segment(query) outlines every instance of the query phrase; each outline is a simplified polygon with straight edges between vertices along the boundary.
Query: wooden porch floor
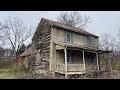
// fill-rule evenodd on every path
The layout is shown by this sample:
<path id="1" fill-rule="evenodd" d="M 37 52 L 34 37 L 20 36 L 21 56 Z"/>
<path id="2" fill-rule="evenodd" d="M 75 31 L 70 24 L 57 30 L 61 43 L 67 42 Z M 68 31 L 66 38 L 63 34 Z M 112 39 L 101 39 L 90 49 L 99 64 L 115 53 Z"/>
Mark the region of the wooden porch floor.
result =
<path id="1" fill-rule="evenodd" d="M 66 73 L 63 71 L 56 71 L 54 72 L 58 73 L 62 75 L 65 75 L 65 78 L 70 77 L 72 76 L 70 75 L 78 75 L 79 76 L 80 75 L 80 77 L 77 78 L 86 78 L 86 79 L 89 78 L 100 78 L 102 74 L 106 72 L 105 70 L 92 70 L 88 71 L 84 70 L 86 71 L 82 71 L 74 72 L 76 71 L 72 72 L 68 72 Z M 82 75 L 82 77 L 81 76 Z"/>
<path id="2" fill-rule="evenodd" d="M 64 71 L 56 70 L 55 72 L 63 74 L 71 75 L 76 74 L 85 74 L 87 72 L 85 71 L 68 71 L 67 73 Z"/>

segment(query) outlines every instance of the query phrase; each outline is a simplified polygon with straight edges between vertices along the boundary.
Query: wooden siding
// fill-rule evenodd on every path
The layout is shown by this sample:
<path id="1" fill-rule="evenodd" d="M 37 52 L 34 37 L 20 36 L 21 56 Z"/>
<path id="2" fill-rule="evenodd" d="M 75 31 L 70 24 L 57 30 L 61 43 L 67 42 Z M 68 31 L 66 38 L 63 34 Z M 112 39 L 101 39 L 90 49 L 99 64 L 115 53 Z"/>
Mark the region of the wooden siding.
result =
<path id="1" fill-rule="evenodd" d="M 39 50 L 40 48 L 40 51 L 41 59 L 45 60 L 49 60 L 50 44 L 50 34 L 51 32 L 50 27 L 45 27 L 42 31 L 41 29 L 40 35 L 38 37 L 38 42 L 37 40 L 38 46 L 37 44 L 38 48 Z"/>
<path id="2" fill-rule="evenodd" d="M 65 47 L 58 45 L 56 45 L 56 50 L 61 50 L 65 48 Z"/>
<path id="3" fill-rule="evenodd" d="M 84 35 L 77 33 L 69 31 L 67 31 L 68 32 L 70 33 L 72 37 L 71 36 L 72 43 L 71 41 L 72 44 L 85 45 L 89 45 L 87 40 L 87 36 L 85 35 Z M 66 30 L 53 27 L 53 29 L 52 29 L 54 34 L 53 35 L 53 41 L 60 42 L 65 42 L 65 34 L 66 36 L 65 32 L 66 33 Z M 97 46 L 98 46 L 98 38 L 92 37 L 91 35 L 92 41 L 93 43 L 94 41 L 94 45 Z M 90 46 L 91 46 L 91 45 L 90 44 Z"/>
<path id="4" fill-rule="evenodd" d="M 56 63 L 63 63 L 64 65 L 65 61 L 65 56 L 63 51 L 56 51 Z"/>
<path id="5" fill-rule="evenodd" d="M 35 66 L 36 65 L 42 66 L 44 70 L 45 69 L 49 69 L 49 61 L 50 53 L 49 55 L 50 51 L 50 47 L 51 33 L 51 27 L 47 24 L 49 23 L 42 23 L 44 24 L 40 24 L 37 28 L 36 33 L 35 33 L 33 38 L 32 41 L 32 50 L 33 48 L 32 55 L 33 55 L 35 59 L 34 63 L 35 64 L 34 66 L 36 67 L 32 67 L 34 68 L 41 69 L 39 67 Z"/>

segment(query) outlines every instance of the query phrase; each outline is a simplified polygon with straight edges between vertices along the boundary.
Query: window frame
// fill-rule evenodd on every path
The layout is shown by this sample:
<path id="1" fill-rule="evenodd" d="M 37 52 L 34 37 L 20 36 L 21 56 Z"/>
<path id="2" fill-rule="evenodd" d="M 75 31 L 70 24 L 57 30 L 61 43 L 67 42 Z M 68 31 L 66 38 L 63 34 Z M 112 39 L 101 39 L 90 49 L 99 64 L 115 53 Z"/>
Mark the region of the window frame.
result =
<path id="1" fill-rule="evenodd" d="M 70 32 L 66 32 L 65 30 L 64 41 L 64 42 L 68 43 L 72 43 L 72 34 Z M 68 42 L 68 36 L 69 34 L 69 38 L 70 40 Z"/>

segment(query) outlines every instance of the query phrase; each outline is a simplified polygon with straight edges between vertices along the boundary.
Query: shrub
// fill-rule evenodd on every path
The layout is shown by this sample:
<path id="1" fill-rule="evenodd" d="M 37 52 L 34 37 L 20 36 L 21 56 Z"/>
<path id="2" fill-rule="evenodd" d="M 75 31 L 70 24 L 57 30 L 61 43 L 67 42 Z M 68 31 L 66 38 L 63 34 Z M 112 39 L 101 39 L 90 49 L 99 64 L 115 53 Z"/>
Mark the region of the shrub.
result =
<path id="1" fill-rule="evenodd" d="M 6 69 L 10 67 L 13 63 L 15 61 L 12 60 L 8 61 L 0 60 L 0 69 Z"/>

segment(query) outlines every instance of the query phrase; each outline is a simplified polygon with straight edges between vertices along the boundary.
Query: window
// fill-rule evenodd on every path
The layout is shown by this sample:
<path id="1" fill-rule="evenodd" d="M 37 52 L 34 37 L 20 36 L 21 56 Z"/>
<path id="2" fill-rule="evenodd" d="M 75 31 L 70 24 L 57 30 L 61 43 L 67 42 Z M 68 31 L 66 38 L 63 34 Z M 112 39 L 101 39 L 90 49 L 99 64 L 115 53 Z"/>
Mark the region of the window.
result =
<path id="1" fill-rule="evenodd" d="M 67 34 L 67 42 L 71 42 L 70 34 Z"/>
<path id="2" fill-rule="evenodd" d="M 92 46 L 96 46 L 96 41 L 94 37 L 92 37 L 88 36 L 87 39 L 87 44 Z"/>
<path id="3" fill-rule="evenodd" d="M 88 45 L 92 45 L 92 37 L 88 36 L 87 39 L 87 41 Z"/>
<path id="4" fill-rule="evenodd" d="M 72 61 L 71 57 L 71 53 L 67 53 L 67 63 L 71 63 L 71 59 Z"/>
<path id="5" fill-rule="evenodd" d="M 66 44 L 67 43 L 71 43 L 71 33 L 65 32 L 65 37 L 64 35 L 65 39 Z"/>

